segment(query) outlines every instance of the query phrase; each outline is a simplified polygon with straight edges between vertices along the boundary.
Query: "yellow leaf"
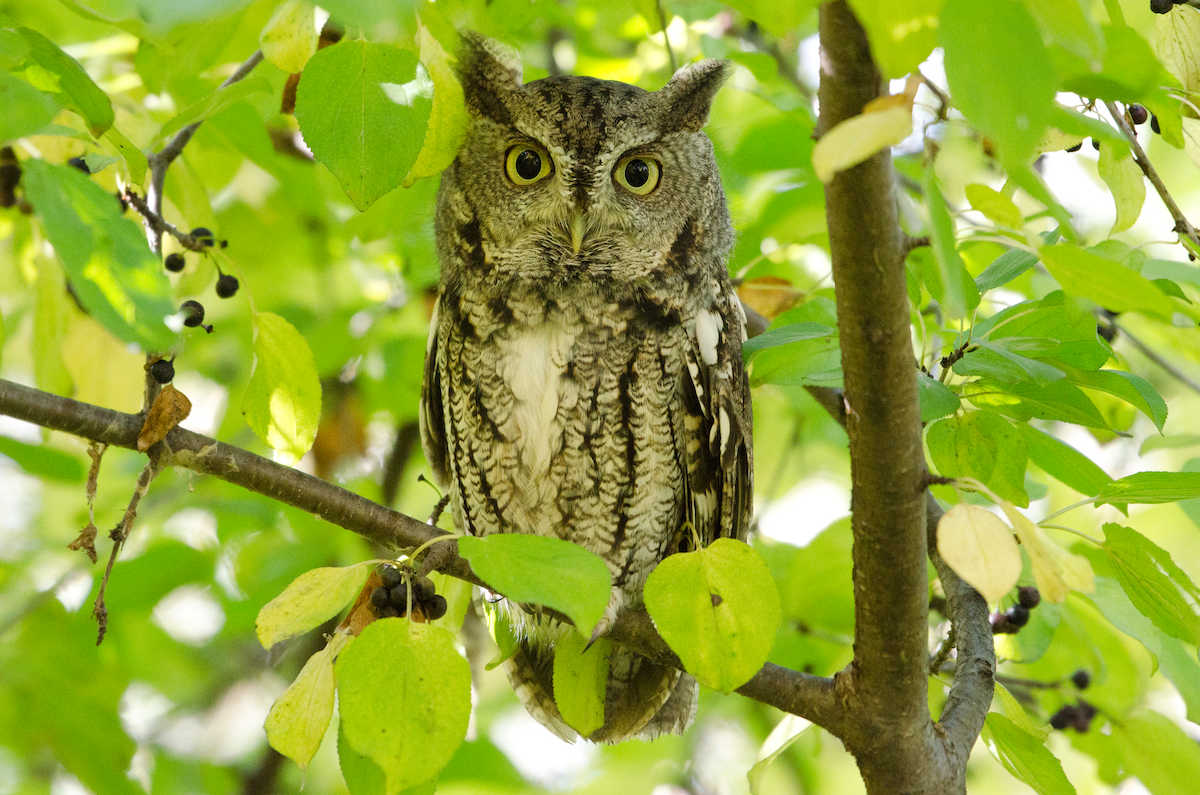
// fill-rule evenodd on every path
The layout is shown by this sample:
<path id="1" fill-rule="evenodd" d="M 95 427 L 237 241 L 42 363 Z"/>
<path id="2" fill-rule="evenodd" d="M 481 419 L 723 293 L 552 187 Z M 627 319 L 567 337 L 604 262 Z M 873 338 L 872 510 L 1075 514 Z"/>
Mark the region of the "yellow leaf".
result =
<path id="1" fill-rule="evenodd" d="M 296 73 L 302 70 L 310 57 L 317 51 L 319 34 L 315 22 L 316 6 L 305 0 L 288 0 L 278 7 L 260 34 L 260 45 L 264 59 L 287 73 Z"/>
<path id="2" fill-rule="evenodd" d="M 418 38 L 420 45 L 420 59 L 433 83 L 433 101 L 425 140 L 416 160 L 401 185 L 409 187 L 421 178 L 438 174 L 454 160 L 465 135 L 468 119 L 461 85 L 455 75 L 448 55 L 440 43 L 418 19 Z"/>
<path id="3" fill-rule="evenodd" d="M 965 191 L 966 196 L 972 207 L 997 224 L 1015 229 L 1021 229 L 1023 224 L 1022 214 L 1010 198 L 986 186 L 979 184 L 971 184 L 966 186 Z"/>
<path id="4" fill-rule="evenodd" d="M 1200 91 L 1200 11 L 1185 5 L 1178 5 L 1166 14 L 1155 15 L 1156 39 L 1156 48 L 1159 59 L 1169 72 L 1179 80 L 1185 91 Z"/>
<path id="5" fill-rule="evenodd" d="M 1040 153 L 1070 149 L 1081 144 L 1085 139 L 1081 136 L 1067 133 L 1052 127 L 1047 128 L 1037 146 L 1036 151 Z"/>
<path id="6" fill-rule="evenodd" d="M 1045 532 L 1006 501 L 1001 501 L 1000 506 L 1012 523 L 1018 538 L 1030 557 L 1035 581 L 1042 596 L 1052 603 L 1062 603 L 1070 589 L 1086 592 L 1094 591 L 1094 576 L 1089 562 L 1081 556 L 1069 552 L 1048 537 Z"/>
<path id="7" fill-rule="evenodd" d="M 1193 163 L 1200 166 L 1200 120 L 1190 118 L 1186 116 L 1182 118 L 1182 127 L 1184 143 L 1184 150 Z"/>
<path id="8" fill-rule="evenodd" d="M 295 761 L 301 770 L 305 769 L 319 748 L 333 713 L 334 699 L 333 644 L 344 645 L 348 636 L 337 636 L 323 649 L 310 657 L 295 680 L 272 706 L 264 725 L 270 746 Z"/>
<path id="9" fill-rule="evenodd" d="M 1116 206 L 1116 217 L 1111 232 L 1116 233 L 1130 228 L 1136 221 L 1140 214 L 1145 200 L 1146 192 L 1143 173 L 1134 160 L 1128 147 L 1107 142 L 1100 147 L 1098 166 L 1099 174 L 1109 188 Z"/>
<path id="10" fill-rule="evenodd" d="M 998 517 L 982 507 L 960 503 L 949 509 L 939 522 L 937 531 L 938 551 L 947 564 L 965 581 L 977 590 L 990 603 L 996 602 L 1016 585 L 1022 569 L 1020 553 L 1011 529 Z"/>
<path id="11" fill-rule="evenodd" d="M 905 105 L 855 116 L 840 123 L 824 134 L 816 144 L 813 151 L 812 160 L 816 174 L 822 182 L 828 182 L 839 172 L 860 164 L 885 148 L 900 143 L 912 132 L 911 113 Z"/>

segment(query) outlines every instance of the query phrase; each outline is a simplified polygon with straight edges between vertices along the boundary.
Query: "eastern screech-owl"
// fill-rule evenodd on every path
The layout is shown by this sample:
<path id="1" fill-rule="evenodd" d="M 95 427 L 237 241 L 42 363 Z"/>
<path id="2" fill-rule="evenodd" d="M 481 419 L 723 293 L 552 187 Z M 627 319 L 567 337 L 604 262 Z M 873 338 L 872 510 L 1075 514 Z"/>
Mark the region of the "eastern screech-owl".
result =
<path id="1" fill-rule="evenodd" d="M 552 77 L 522 85 L 517 57 L 494 41 L 467 33 L 458 68 L 471 123 L 456 161 L 443 173 L 435 218 L 442 277 L 428 345 L 421 413 L 424 448 L 437 478 L 447 487 L 456 526 L 473 535 L 521 533 L 558 537 L 582 546 L 606 561 L 615 585 L 599 634 L 605 633 L 622 609 L 638 604 L 647 575 L 663 557 L 721 537 L 745 538 L 751 511 L 751 406 L 741 351 L 746 319 L 725 271 L 733 233 L 710 141 L 701 130 L 727 67 L 719 61 L 702 61 L 681 69 L 664 89 L 651 93 L 630 85 L 581 77 Z M 692 678 L 614 645 L 605 701 L 605 722 L 588 739 L 606 743 L 685 730 L 694 716 L 698 687 Z M 563 722 L 552 696 L 554 641 L 572 629 L 509 604 L 520 647 L 506 665 L 511 684 L 531 714 L 560 737 L 572 741 L 578 734 Z"/>

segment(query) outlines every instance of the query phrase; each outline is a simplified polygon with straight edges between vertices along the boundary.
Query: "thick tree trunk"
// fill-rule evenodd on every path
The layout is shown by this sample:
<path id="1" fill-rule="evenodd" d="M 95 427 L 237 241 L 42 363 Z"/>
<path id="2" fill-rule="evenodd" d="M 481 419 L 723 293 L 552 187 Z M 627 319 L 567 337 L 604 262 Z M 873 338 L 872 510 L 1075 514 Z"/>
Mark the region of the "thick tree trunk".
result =
<path id="1" fill-rule="evenodd" d="M 826 206 L 845 382 L 846 421 L 852 464 L 853 561 L 856 622 L 854 663 L 838 678 L 853 707 L 842 739 L 857 760 L 869 793 L 880 794 L 965 792 L 965 759 L 982 722 L 987 702 L 980 693 L 960 717 L 959 737 L 948 742 L 929 715 L 927 692 L 929 678 L 926 509 L 926 481 L 905 275 L 903 235 L 898 223 L 891 153 L 887 150 L 838 175 L 826 186 Z M 820 7 L 821 67 L 819 132 L 823 134 L 837 124 L 860 113 L 865 104 L 886 92 L 886 83 L 872 60 L 866 35 L 848 6 L 839 0 Z M 954 578 L 950 584 L 957 602 L 973 594 Z M 991 661 L 985 661 L 986 699 L 990 700 Z"/>

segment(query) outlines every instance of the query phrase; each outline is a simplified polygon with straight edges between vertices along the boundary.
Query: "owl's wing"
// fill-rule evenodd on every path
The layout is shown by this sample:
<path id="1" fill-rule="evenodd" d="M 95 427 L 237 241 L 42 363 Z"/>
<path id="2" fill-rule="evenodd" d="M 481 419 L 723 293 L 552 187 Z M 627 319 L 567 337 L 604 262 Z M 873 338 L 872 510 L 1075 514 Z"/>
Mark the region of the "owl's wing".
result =
<path id="1" fill-rule="evenodd" d="M 685 519 L 692 523 L 705 545 L 722 536 L 745 540 L 749 530 L 752 506 L 752 424 L 749 385 L 741 354 L 745 320 L 736 297 L 729 293 L 714 308 L 698 312 L 690 347 L 685 352 L 687 369 L 684 386 L 686 458 L 687 465 Z"/>
<path id="2" fill-rule="evenodd" d="M 438 484 L 444 488 L 449 484 L 448 454 L 446 441 L 440 365 L 438 344 L 439 334 L 439 321 L 441 298 L 434 305 L 428 338 L 418 421 L 423 449 Z"/>

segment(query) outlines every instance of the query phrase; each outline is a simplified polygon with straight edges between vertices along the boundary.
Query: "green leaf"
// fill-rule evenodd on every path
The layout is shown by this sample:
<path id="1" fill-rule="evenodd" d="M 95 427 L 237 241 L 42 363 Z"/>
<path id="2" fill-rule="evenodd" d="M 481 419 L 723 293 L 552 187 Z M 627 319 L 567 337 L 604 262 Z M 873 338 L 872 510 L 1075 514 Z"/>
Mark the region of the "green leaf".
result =
<path id="1" fill-rule="evenodd" d="M 301 770 L 305 770 L 319 748 L 333 714 L 334 698 L 333 641 L 324 648 L 310 657 L 294 681 L 272 706 L 264 724 L 268 740 L 272 748 L 296 762 Z"/>
<path id="2" fill-rule="evenodd" d="M 818 3 L 817 0 L 795 0 L 781 3 L 776 0 L 735 0 L 727 5 L 739 11 L 748 19 L 753 20 L 773 35 L 782 37 L 791 34 Z"/>
<path id="3" fill-rule="evenodd" d="M 337 744 L 339 765 L 348 790 L 353 795 L 384 795 L 386 784 L 383 770 L 368 757 L 355 751 L 346 740 L 345 721 L 340 720 L 338 730 L 338 740 Z"/>
<path id="4" fill-rule="evenodd" d="M 62 101 L 64 106 L 77 113 L 84 119 L 93 136 L 100 137 L 114 122 L 114 112 L 107 94 L 96 85 L 78 63 L 43 35 L 29 28 L 18 28 L 17 32 L 29 46 L 29 57 L 39 66 L 55 76 L 63 95 Z"/>
<path id="5" fill-rule="evenodd" d="M 1095 502 L 1097 506 L 1104 504 L 1122 505 L 1127 504 L 1156 504 L 1180 501 L 1200 497 L 1200 473 L 1192 472 L 1160 472 L 1151 471 L 1137 473 L 1112 482 L 1099 493 Z"/>
<path id="6" fill-rule="evenodd" d="M 814 724 L 810 721 L 792 714 L 786 713 L 764 741 L 757 756 L 756 761 L 747 775 L 751 795 L 760 795 L 762 779 L 768 767 L 808 729 Z"/>
<path id="7" fill-rule="evenodd" d="M 782 617 L 779 593 L 764 562 L 752 548 L 740 541 L 722 537 L 705 549 L 668 556 L 652 571 L 644 587 L 645 604 L 661 636 L 680 657 L 686 670 L 705 686 L 727 693 L 744 684 L 758 672 L 766 661 Z"/>
<path id="8" fill-rule="evenodd" d="M 363 211 L 384 194 L 398 186 L 414 164 L 423 145 L 432 108 L 432 83 L 412 53 L 387 45 L 345 40 L 320 51 L 308 61 L 298 88 L 295 113 L 303 135 L 315 158 L 329 168 L 357 208 Z"/>
<path id="9" fill-rule="evenodd" d="M 1146 191 L 1143 172 L 1134 161 L 1128 146 L 1106 143 L 1100 147 L 1098 163 L 1099 174 L 1108 187 L 1115 204 L 1116 215 L 1111 234 L 1129 229 L 1137 221 L 1146 197 Z"/>
<path id="10" fill-rule="evenodd" d="M 223 88 L 219 88 L 204 98 L 186 107 L 169 120 L 159 132 L 159 140 L 167 139 L 185 127 L 208 118 L 235 103 L 259 93 L 271 92 L 271 85 L 264 77 L 256 76 L 239 81 Z"/>
<path id="11" fill-rule="evenodd" d="M 0 71 L 0 104 L 4 109 L 4 113 L 0 115 L 0 144 L 7 143 L 40 130 L 50 123 L 58 111 L 58 107 L 50 97 L 24 81 Z"/>
<path id="12" fill-rule="evenodd" d="M 1110 577 L 1097 577 L 1095 592 L 1087 596 L 1119 630 L 1141 642 L 1157 658 L 1161 671 L 1175 686 L 1187 705 L 1187 718 L 1194 722 L 1200 717 L 1200 664 L 1187 645 L 1177 639 L 1167 635 L 1159 629 L 1135 607 L 1117 581 Z"/>
<path id="13" fill-rule="evenodd" d="M 996 682 L 993 702 L 999 706 L 1002 714 L 1012 722 L 1016 727 L 1043 742 L 1050 735 L 1051 728 L 1048 724 L 1035 723 L 1026 710 L 1002 683 Z"/>
<path id="14" fill-rule="evenodd" d="M 311 351 L 306 340 L 293 326 L 280 316 L 266 312 L 255 314 L 254 370 L 243 401 L 242 411 L 248 425 L 263 442 L 292 461 L 298 461 L 312 445 L 319 424 L 321 409 L 321 387 Z"/>
<path id="15" fill-rule="evenodd" d="M 47 236 L 65 267 L 75 295 L 92 316 L 118 339 L 141 345 L 146 351 L 165 351 L 176 338 L 162 321 L 175 312 L 168 280 L 157 257 L 150 252 L 143 229 L 123 216 L 116 198 L 74 168 L 53 165 L 32 158 L 23 163 L 23 182 L 27 195 L 44 224 Z"/>
<path id="16" fill-rule="evenodd" d="M 1024 440 L 1008 421 L 993 412 L 976 410 L 962 416 L 943 419 L 928 429 L 927 442 L 931 457 L 940 474 L 947 477 L 972 477 L 978 479 L 1003 498 L 1026 508 L 1030 502 L 1024 488 L 1027 453 Z"/>
<path id="17" fill-rule="evenodd" d="M 962 395 L 976 405 L 1024 421 L 1034 418 L 1067 422 L 1107 430 L 1108 425 L 1092 401 L 1077 387 L 1064 381 L 1058 381 L 1041 386 L 1028 382 L 1005 384 L 992 381 L 981 380 L 964 386 Z"/>
<path id="18" fill-rule="evenodd" d="M 1200 746 L 1165 716 L 1148 710 L 1140 710 L 1114 723 L 1112 733 L 1127 772 L 1136 776 L 1153 795 L 1190 795 L 1195 792 L 1196 782 L 1200 780 Z"/>
<path id="19" fill-rule="evenodd" d="M 1061 369 L 1015 353 L 1005 343 L 994 343 L 984 340 L 977 340 L 978 348 L 967 353 L 952 366 L 953 370 L 960 375 L 970 375 L 994 379 L 1006 383 L 1028 381 L 1038 385 L 1045 385 L 1063 378 L 1064 374 Z"/>
<path id="20" fill-rule="evenodd" d="M 1089 496 L 1099 494 L 1106 485 L 1112 482 L 1113 478 L 1075 448 L 1058 439 L 1027 424 L 1022 424 L 1017 426 L 1025 439 L 1030 459 L 1045 472 L 1081 494 Z"/>
<path id="21" fill-rule="evenodd" d="M 917 382 L 920 405 L 920 419 L 923 424 L 957 412 L 961 404 L 960 397 L 939 381 L 922 372 L 918 372 Z"/>
<path id="22" fill-rule="evenodd" d="M 1088 298 L 1112 312 L 1145 311 L 1169 319 L 1174 314 L 1174 304 L 1157 286 L 1131 269 L 1100 256 L 1068 244 L 1051 245 L 1040 248 L 1041 258 L 1047 269 L 1067 293 Z"/>
<path id="23" fill-rule="evenodd" d="M 1056 88 L 1055 70 L 1035 21 L 1021 5 L 1013 0 L 948 0 L 942 11 L 938 35 L 945 52 L 945 71 L 956 107 L 995 144 L 1001 161 L 1007 165 L 1028 162 L 1050 119 Z M 1021 69 L 1013 69 L 1013 63 L 1021 63 Z"/>
<path id="24" fill-rule="evenodd" d="M 586 651 L 587 640 L 577 631 L 573 631 L 555 646 L 553 670 L 553 685 L 555 702 L 564 721 L 585 737 L 604 725 L 605 698 L 609 668 L 609 656 L 612 650 L 612 642 L 606 638 L 600 638 Z"/>
<path id="25" fill-rule="evenodd" d="M 497 647 L 497 654 L 485 666 L 485 670 L 492 670 L 513 656 L 518 648 L 518 643 L 507 611 L 485 601 L 484 605 L 486 621 L 489 629 L 489 633 Z"/>
<path id="26" fill-rule="evenodd" d="M 888 78 L 901 78 L 913 71 L 929 56 L 937 42 L 937 20 L 944 0 L 895 0 L 885 3 L 872 2 L 872 0 L 850 0 L 850 5 L 865 29 L 871 46 L 871 55 Z"/>
<path id="27" fill-rule="evenodd" d="M 1040 739 L 1017 726 L 1008 718 L 996 712 L 989 712 L 986 718 L 986 734 L 985 741 L 996 757 L 1012 775 L 1042 795 L 1066 795 L 1077 791 L 1066 777 L 1060 762 L 1044 745 Z"/>
<path id="28" fill-rule="evenodd" d="M 466 536 L 458 539 L 459 553 L 471 563 L 472 570 L 492 588 L 513 601 L 546 606 L 567 614 L 581 633 L 590 636 L 610 601 L 612 583 L 608 567 L 601 559 L 584 548 L 557 538 L 518 534 L 495 534 L 481 538 Z"/>
<path id="29" fill-rule="evenodd" d="M 1168 414 L 1168 408 L 1165 402 L 1149 382 L 1137 375 L 1119 370 L 1106 369 L 1090 371 L 1069 370 L 1068 380 L 1089 388 L 1111 394 L 1132 405 L 1151 419 L 1161 433 Z"/>
<path id="30" fill-rule="evenodd" d="M 5 436 L 0 436 L 0 455 L 4 455 L 16 462 L 26 474 L 36 477 L 70 483 L 77 483 L 83 481 L 87 471 L 83 463 L 74 455 L 43 445 L 28 444 Z"/>
<path id="31" fill-rule="evenodd" d="M 1008 283 L 1036 265 L 1039 260 L 1036 256 L 1020 249 L 1010 249 L 990 264 L 975 280 L 978 291 L 982 293 Z"/>
<path id="32" fill-rule="evenodd" d="M 278 6 L 260 34 L 259 43 L 265 60 L 286 73 L 296 73 L 301 71 L 309 59 L 317 50 L 319 37 L 315 22 L 315 6 L 307 0 L 287 0 Z"/>
<path id="33" fill-rule="evenodd" d="M 370 566 L 362 563 L 346 567 L 325 567 L 313 569 L 296 578 L 283 592 L 262 608 L 256 620 L 257 637 L 264 648 L 269 649 L 277 643 L 311 630 L 337 614 L 360 594 L 370 573 Z"/>
<path id="34" fill-rule="evenodd" d="M 124 158 L 132 180 L 136 184 L 142 184 L 148 167 L 148 162 L 146 156 L 114 126 L 107 130 L 104 136 L 117 150 Z"/>
<path id="35" fill-rule="evenodd" d="M 965 187 L 965 194 L 972 208 L 980 212 L 990 220 L 1000 225 L 1019 230 L 1023 224 L 1023 215 L 1009 197 L 986 186 L 972 183 Z"/>
<path id="36" fill-rule="evenodd" d="M 925 272 L 926 285 L 934 299 L 941 303 L 947 316 L 951 318 L 962 318 L 979 305 L 979 294 L 955 245 L 954 226 L 931 165 L 924 170 L 924 190 L 931 223 L 930 228 L 937 270 Z"/>
<path id="37" fill-rule="evenodd" d="M 38 257 L 35 262 L 37 275 L 31 345 L 35 383 L 40 389 L 62 395 L 71 395 L 75 386 L 64 356 L 66 342 L 75 316 L 63 271 L 57 262 L 45 257 Z"/>
<path id="38" fill-rule="evenodd" d="M 433 100 L 424 141 L 416 160 L 401 184 L 408 188 L 418 179 L 438 174 L 453 162 L 464 139 L 469 120 L 461 86 L 452 68 L 449 57 L 439 42 L 424 25 L 419 24 L 418 37 L 421 49 L 421 61 L 427 70 L 433 85 Z"/>
<path id="39" fill-rule="evenodd" d="M 1159 568 L 1159 560 L 1184 577 L 1191 592 L 1195 594 L 1195 587 L 1171 560 L 1168 553 L 1132 529 L 1113 523 L 1108 523 L 1104 525 L 1105 538 L 1104 547 L 1115 576 L 1136 608 L 1166 634 L 1194 645 L 1200 638 L 1200 618 L 1170 577 Z"/>
<path id="40" fill-rule="evenodd" d="M 428 782 L 447 764 L 465 736 L 471 709 L 469 664 L 456 650 L 454 636 L 443 629 L 396 618 L 386 618 L 370 623 L 339 657 L 335 666 L 342 726 L 349 748 L 369 758 L 384 771 L 386 795 L 395 795 L 403 789 Z"/>
<path id="41" fill-rule="evenodd" d="M 748 361 L 752 358 L 753 354 L 766 349 L 778 347 L 799 341 L 829 337 L 836 334 L 836 330 L 829 326 L 814 322 L 800 322 L 769 329 L 755 337 L 742 343 L 743 358 Z"/>

